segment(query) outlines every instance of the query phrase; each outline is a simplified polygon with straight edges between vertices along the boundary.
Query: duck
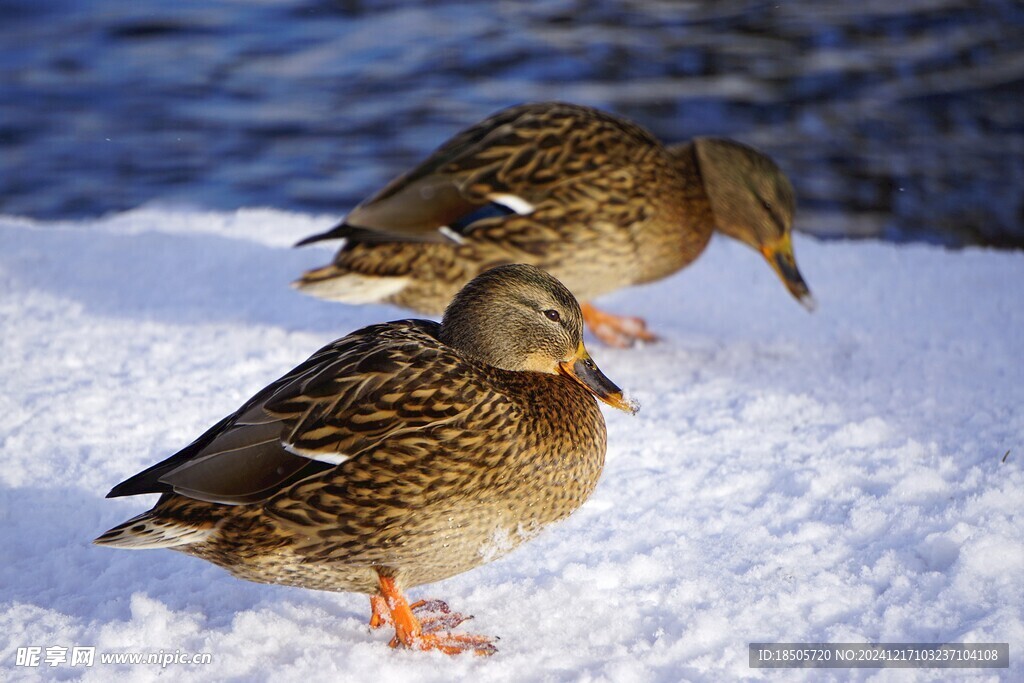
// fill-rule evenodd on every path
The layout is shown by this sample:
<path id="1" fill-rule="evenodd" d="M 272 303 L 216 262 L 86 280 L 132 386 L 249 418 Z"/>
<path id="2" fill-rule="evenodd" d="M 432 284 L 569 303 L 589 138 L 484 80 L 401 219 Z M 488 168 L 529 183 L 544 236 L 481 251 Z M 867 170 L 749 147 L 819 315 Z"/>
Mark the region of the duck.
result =
<path id="1" fill-rule="evenodd" d="M 789 179 L 769 156 L 737 141 L 706 136 L 665 147 L 652 133 L 625 118 L 589 107 L 559 101 L 511 106 L 454 136 L 425 160 L 359 204 L 335 227 L 299 241 L 296 246 L 342 239 L 332 263 L 306 272 L 292 284 L 306 294 L 351 304 L 386 303 L 437 316 L 462 285 L 484 270 L 506 263 L 531 263 L 549 272 L 565 284 L 581 302 L 585 322 L 597 339 L 620 348 L 657 339 L 641 318 L 615 315 L 595 308 L 591 299 L 616 290 L 665 278 L 690 264 L 701 254 L 716 231 L 749 246 L 761 254 L 796 300 L 812 311 L 815 302 L 797 266 L 791 239 L 796 197 Z"/>
<path id="2" fill-rule="evenodd" d="M 409 601 L 405 591 L 459 574 L 502 556 L 580 507 L 594 491 L 603 467 L 607 444 L 606 425 L 597 400 L 634 414 L 638 408 L 597 366 L 584 346 L 582 310 L 570 291 L 551 275 L 527 263 L 495 267 L 475 277 L 454 296 L 440 321 L 410 319 L 371 325 L 335 341 L 262 390 L 177 453 L 116 485 L 106 497 L 161 494 L 153 508 L 108 530 L 94 541 L 97 545 L 131 549 L 169 548 L 212 562 L 244 580 L 371 595 L 371 628 L 394 627 L 393 647 L 488 655 L 496 650 L 492 637 L 453 632 L 467 618 L 438 600 Z"/>

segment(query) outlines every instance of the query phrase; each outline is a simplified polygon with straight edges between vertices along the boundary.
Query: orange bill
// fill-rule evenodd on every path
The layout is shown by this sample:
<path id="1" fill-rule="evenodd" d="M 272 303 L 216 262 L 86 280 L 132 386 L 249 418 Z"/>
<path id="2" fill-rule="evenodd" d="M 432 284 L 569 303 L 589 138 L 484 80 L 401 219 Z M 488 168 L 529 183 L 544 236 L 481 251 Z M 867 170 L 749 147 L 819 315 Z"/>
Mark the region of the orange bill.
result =
<path id="1" fill-rule="evenodd" d="M 797 267 L 793 251 L 791 233 L 787 232 L 776 241 L 762 246 L 761 251 L 764 257 L 775 271 L 789 291 L 802 305 L 810 311 L 815 310 L 816 304 L 807 285 Z"/>
<path id="2" fill-rule="evenodd" d="M 613 407 L 635 415 L 640 406 L 636 401 L 625 399 L 622 390 L 603 374 L 591 357 L 581 341 L 575 354 L 571 359 L 558 364 L 558 369 L 560 373 L 576 381 L 600 400 Z"/>

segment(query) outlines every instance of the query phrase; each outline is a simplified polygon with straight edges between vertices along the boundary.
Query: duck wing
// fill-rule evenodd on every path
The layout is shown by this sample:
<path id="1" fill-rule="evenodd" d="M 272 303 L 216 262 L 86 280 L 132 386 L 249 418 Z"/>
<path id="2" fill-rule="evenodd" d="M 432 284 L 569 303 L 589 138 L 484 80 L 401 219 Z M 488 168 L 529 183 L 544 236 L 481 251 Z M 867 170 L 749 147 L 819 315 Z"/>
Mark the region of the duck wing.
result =
<path id="1" fill-rule="evenodd" d="M 255 395 L 233 414 L 223 419 L 180 452 L 115 486 L 107 497 L 171 491 L 200 500 L 226 504 L 244 504 L 265 500 L 288 485 L 331 468 L 369 450 L 386 438 L 464 417 L 472 407 L 461 398 L 463 386 L 451 380 L 465 362 L 438 340 L 436 322 L 409 320 L 365 327 L 323 348 L 299 366 Z"/>
<path id="2" fill-rule="evenodd" d="M 530 215 L 539 203 L 559 196 L 559 188 L 572 188 L 572 195 L 587 194 L 585 185 L 595 182 L 594 194 L 603 194 L 610 174 L 662 149 L 660 143 L 649 132 L 630 122 L 592 108 L 562 103 L 537 103 L 508 108 L 453 137 L 420 165 L 400 176 L 350 212 L 342 223 L 326 232 L 301 240 L 300 245 L 328 239 L 346 238 L 358 242 L 434 242 L 459 239 L 474 227 L 472 217 L 494 203 L 517 215 Z"/>

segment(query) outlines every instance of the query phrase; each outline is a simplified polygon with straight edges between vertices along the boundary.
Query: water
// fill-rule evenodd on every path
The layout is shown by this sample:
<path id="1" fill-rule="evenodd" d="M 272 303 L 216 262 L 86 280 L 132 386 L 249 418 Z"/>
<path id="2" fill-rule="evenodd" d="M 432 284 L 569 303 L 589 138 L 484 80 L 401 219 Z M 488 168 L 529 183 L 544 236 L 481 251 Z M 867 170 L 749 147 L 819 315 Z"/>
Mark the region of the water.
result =
<path id="1" fill-rule="evenodd" d="M 821 235 L 1024 247 L 1024 4 L 1010 0 L 955 2 L 951 0 L 821 0 L 817 2 L 525 1 L 426 2 L 314 0 L 132 0 L 0 0 L 0 212 L 50 219 L 91 217 L 155 202 L 223 209 L 254 205 L 340 215 L 396 173 L 419 160 L 455 131 L 506 105 L 559 98 L 624 113 L 669 142 L 703 134 L 732 136 L 770 152 L 793 178 L 800 200 L 798 228 Z"/>

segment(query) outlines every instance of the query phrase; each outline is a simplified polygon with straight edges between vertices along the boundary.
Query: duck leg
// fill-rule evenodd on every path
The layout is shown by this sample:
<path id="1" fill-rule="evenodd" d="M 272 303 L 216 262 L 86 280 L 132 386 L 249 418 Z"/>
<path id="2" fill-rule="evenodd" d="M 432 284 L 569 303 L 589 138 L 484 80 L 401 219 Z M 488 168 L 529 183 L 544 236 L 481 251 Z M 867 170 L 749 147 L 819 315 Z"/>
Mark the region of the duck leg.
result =
<path id="1" fill-rule="evenodd" d="M 380 595 L 370 595 L 371 611 L 371 617 L 369 623 L 369 629 L 378 629 L 391 624 L 390 612 L 387 606 L 387 603 L 384 597 Z"/>
<path id="2" fill-rule="evenodd" d="M 581 303 L 581 310 L 586 324 L 594 335 L 600 340 L 610 346 L 624 348 L 632 346 L 638 342 L 652 342 L 657 340 L 656 336 L 647 329 L 646 324 L 640 317 L 618 316 L 601 311 L 588 303 Z"/>
<path id="3" fill-rule="evenodd" d="M 404 646 L 421 650 L 438 650 L 446 654 L 453 655 L 471 651 L 480 655 L 490 655 L 497 651 L 492 638 L 485 636 L 452 633 L 448 630 L 468 619 L 460 614 L 450 612 L 446 603 L 439 601 L 421 601 L 410 605 L 393 577 L 379 575 L 380 595 L 373 598 L 380 598 L 389 613 L 390 621 L 395 627 L 396 634 L 390 643 L 390 647 Z M 425 618 L 422 623 L 413 612 L 422 609 L 442 612 L 439 616 Z M 371 599 L 371 606 L 379 605 Z M 375 619 L 371 616 L 371 628 Z"/>

